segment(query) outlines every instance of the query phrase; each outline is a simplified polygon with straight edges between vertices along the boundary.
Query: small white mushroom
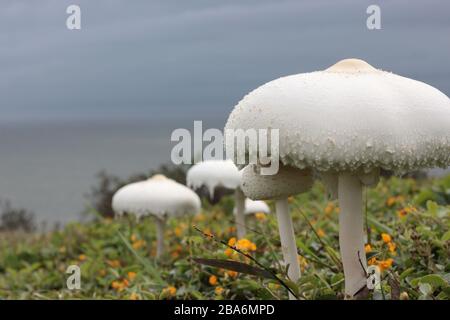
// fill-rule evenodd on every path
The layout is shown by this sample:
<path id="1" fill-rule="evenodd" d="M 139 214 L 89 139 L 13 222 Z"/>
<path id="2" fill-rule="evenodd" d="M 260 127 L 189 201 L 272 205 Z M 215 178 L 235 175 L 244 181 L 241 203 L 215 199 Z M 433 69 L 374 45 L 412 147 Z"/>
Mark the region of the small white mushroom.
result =
<path id="1" fill-rule="evenodd" d="M 157 230 L 157 256 L 158 258 L 164 253 L 164 233 L 166 221 L 169 216 L 179 216 L 187 214 L 195 214 L 199 212 L 201 204 L 198 196 L 190 189 L 185 186 L 163 176 L 158 174 L 146 180 L 129 184 L 119 189 L 114 195 L 112 201 L 112 206 L 114 211 L 117 215 L 128 214 L 133 214 L 138 218 L 151 215 L 155 218 Z"/>
<path id="2" fill-rule="evenodd" d="M 244 215 L 245 203 L 245 197 L 240 188 L 240 184 L 241 174 L 238 169 L 231 160 L 210 160 L 206 161 L 200 162 L 191 167 L 187 173 L 187 185 L 196 191 L 203 186 L 207 187 L 211 198 L 214 196 L 214 192 L 217 187 L 223 187 L 228 189 L 235 190 L 235 197 L 236 223 L 237 235 L 239 239 L 244 238 L 246 233 L 245 219 Z"/>
<path id="3" fill-rule="evenodd" d="M 341 209 L 339 239 L 345 278 L 345 293 L 349 296 L 354 296 L 366 287 L 363 219 L 362 214 L 362 185 L 367 184 L 376 184 L 380 168 L 400 173 L 431 167 L 446 167 L 450 165 L 450 99 L 437 89 L 424 83 L 377 69 L 359 59 L 346 59 L 323 71 L 286 76 L 262 85 L 244 97 L 230 114 L 225 129 L 279 129 L 279 151 L 282 164 L 302 169 L 307 168 L 323 173 L 330 193 L 338 196 Z"/>
<path id="4" fill-rule="evenodd" d="M 260 175 L 260 166 L 254 165 L 248 165 L 243 169 L 242 180 L 242 189 L 245 195 L 253 199 L 263 200 L 275 199 L 276 211 L 279 229 L 280 239 L 284 260 L 284 264 L 289 266 L 288 275 L 292 281 L 297 282 L 300 278 L 301 272 L 298 260 L 298 256 L 294 230 L 291 217 L 289 213 L 288 197 L 300 193 L 307 191 L 312 185 L 313 181 L 310 170 L 300 170 L 295 168 L 284 166 L 280 166 L 278 173 L 275 175 Z M 290 299 L 294 299 L 294 296 L 290 295 Z"/>

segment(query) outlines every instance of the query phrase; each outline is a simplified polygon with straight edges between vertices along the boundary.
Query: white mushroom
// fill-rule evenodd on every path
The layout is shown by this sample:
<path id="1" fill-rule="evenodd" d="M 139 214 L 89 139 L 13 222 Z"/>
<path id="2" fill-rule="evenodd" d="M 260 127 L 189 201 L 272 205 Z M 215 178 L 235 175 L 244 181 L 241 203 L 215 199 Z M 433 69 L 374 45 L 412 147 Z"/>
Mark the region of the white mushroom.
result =
<path id="1" fill-rule="evenodd" d="M 246 215 L 250 215 L 258 213 L 263 213 L 268 214 L 270 213 L 270 209 L 266 202 L 258 200 L 252 200 L 247 198 L 246 200 L 245 198 L 245 209 L 244 214 Z"/>
<path id="2" fill-rule="evenodd" d="M 280 159 L 283 164 L 301 169 L 310 168 L 328 175 L 330 190 L 338 195 L 341 209 L 339 239 L 345 277 L 345 293 L 352 297 L 366 287 L 365 273 L 361 264 L 366 268 L 362 208 L 362 184 L 376 184 L 377 173 L 380 168 L 400 173 L 427 167 L 447 167 L 450 163 L 450 100 L 445 94 L 427 84 L 376 69 L 362 60 L 348 59 L 339 62 L 326 70 L 283 77 L 265 84 L 251 92 L 240 101 L 229 117 L 226 129 L 279 129 Z"/>
<path id="3" fill-rule="evenodd" d="M 256 165 L 248 165 L 243 169 L 242 180 L 242 189 L 245 195 L 253 199 L 275 199 L 276 211 L 279 229 L 280 239 L 285 265 L 289 266 L 288 271 L 288 276 L 292 281 L 297 282 L 300 278 L 301 272 L 298 260 L 298 256 L 294 230 L 291 217 L 289 213 L 288 197 L 300 193 L 307 191 L 312 186 L 313 180 L 309 170 L 300 170 L 295 168 L 284 166 L 280 166 L 278 173 L 275 175 L 260 175 L 260 168 Z M 290 294 L 290 299 L 296 298 Z"/>
<path id="4" fill-rule="evenodd" d="M 200 162 L 191 167 L 187 173 L 187 185 L 193 189 L 196 190 L 203 186 L 207 186 L 211 199 L 214 195 L 214 192 L 217 187 L 223 187 L 228 189 L 235 190 L 236 229 L 238 238 L 243 238 L 246 232 L 244 212 L 245 204 L 245 197 L 240 188 L 240 184 L 241 174 L 238 169 L 231 160 L 207 160 L 209 161 Z"/>
<path id="5" fill-rule="evenodd" d="M 155 217 L 157 229 L 157 256 L 158 258 L 164 253 L 164 232 L 166 221 L 168 216 L 178 216 L 188 214 L 195 214 L 199 212 L 201 204 L 198 196 L 190 189 L 185 186 L 163 176 L 158 174 L 146 180 L 129 184 L 119 189 L 114 195 L 112 201 L 112 206 L 114 211 L 117 215 L 128 214 L 133 214 L 139 218 L 150 215 Z"/>

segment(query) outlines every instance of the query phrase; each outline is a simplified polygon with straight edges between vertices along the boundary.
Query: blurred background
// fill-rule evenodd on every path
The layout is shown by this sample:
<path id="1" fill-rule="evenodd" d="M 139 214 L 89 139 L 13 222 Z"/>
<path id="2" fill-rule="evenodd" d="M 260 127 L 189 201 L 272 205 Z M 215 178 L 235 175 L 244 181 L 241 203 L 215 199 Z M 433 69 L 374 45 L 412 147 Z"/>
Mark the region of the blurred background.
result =
<path id="1" fill-rule="evenodd" d="M 25 220 L 34 212 L 36 223 L 59 223 L 80 219 L 80 213 L 97 201 L 96 193 L 104 194 L 133 175 L 137 177 L 170 162 L 171 132 L 177 128 L 193 129 L 193 120 L 203 120 L 204 128 L 213 127 L 222 129 L 233 106 L 251 89 L 280 76 L 323 69 L 344 58 L 355 57 L 363 59 L 376 67 L 425 82 L 450 95 L 450 18 L 450 2 L 444 0 L 414 1 L 298 1 L 231 0 L 227 1 L 172 1 L 168 0 L 140 1 L 109 0 L 83 1 L 42 0 L 38 1 L 2 0 L 0 4 L 0 197 L 4 211 L 23 207 L 22 216 Z M 74 3 L 81 7 L 81 30 L 67 30 L 66 25 L 66 7 Z M 372 3 L 381 7 L 381 30 L 368 30 L 366 9 Z M 440 175 L 445 171 L 433 170 L 431 174 Z"/>

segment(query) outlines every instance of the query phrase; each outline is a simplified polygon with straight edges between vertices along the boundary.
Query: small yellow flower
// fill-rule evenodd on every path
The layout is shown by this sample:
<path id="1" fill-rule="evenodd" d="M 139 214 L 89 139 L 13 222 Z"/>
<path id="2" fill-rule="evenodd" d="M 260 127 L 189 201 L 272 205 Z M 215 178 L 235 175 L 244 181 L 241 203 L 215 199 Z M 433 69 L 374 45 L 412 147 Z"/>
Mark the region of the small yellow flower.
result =
<path id="1" fill-rule="evenodd" d="M 335 208 L 333 203 L 331 202 L 329 202 L 325 208 L 324 210 L 325 214 L 329 215 L 334 211 L 334 207 Z"/>
<path id="2" fill-rule="evenodd" d="M 266 219 L 266 214 L 262 212 L 257 212 L 255 215 L 256 219 L 260 221 L 265 221 Z"/>
<path id="3" fill-rule="evenodd" d="M 307 261 L 304 257 L 300 256 L 298 256 L 298 261 L 302 272 L 304 272 L 307 266 L 308 266 L 308 262 Z"/>
<path id="4" fill-rule="evenodd" d="M 169 286 L 163 289 L 163 293 L 167 294 L 169 296 L 175 296 L 175 295 L 177 291 L 177 289 L 173 286 Z"/>
<path id="5" fill-rule="evenodd" d="M 386 202 L 386 204 L 388 207 L 392 207 L 396 202 L 397 198 L 392 196 L 388 198 Z"/>
<path id="6" fill-rule="evenodd" d="M 176 227 L 174 230 L 175 235 L 178 237 L 180 237 L 182 235 L 183 231 L 184 230 L 180 227 Z"/>
<path id="7" fill-rule="evenodd" d="M 384 243 L 388 243 L 392 241 L 392 239 L 390 235 L 386 233 L 382 233 L 381 236 Z"/>
<path id="8" fill-rule="evenodd" d="M 294 196 L 289 196 L 288 199 L 288 203 L 293 203 L 295 200 Z"/>
<path id="9" fill-rule="evenodd" d="M 118 268 L 122 265 L 121 264 L 119 260 L 108 260 L 106 261 L 109 266 L 113 268 Z"/>
<path id="10" fill-rule="evenodd" d="M 369 259 L 368 264 L 369 265 L 376 265 L 378 263 L 376 257 L 372 257 L 374 258 Z"/>
<path id="11" fill-rule="evenodd" d="M 136 242 L 138 240 L 136 235 L 134 234 L 132 234 L 130 238 L 131 242 Z"/>
<path id="12" fill-rule="evenodd" d="M 396 247 L 395 243 L 391 242 L 389 242 L 388 243 L 387 242 L 388 248 L 391 253 L 395 253 L 396 249 Z"/>
<path id="13" fill-rule="evenodd" d="M 146 242 L 143 240 L 139 240 L 135 241 L 132 245 L 133 249 L 137 250 L 145 246 Z"/>
<path id="14" fill-rule="evenodd" d="M 236 227 L 234 226 L 230 226 L 228 229 L 228 233 L 230 233 L 231 234 L 236 232 Z"/>
<path id="15" fill-rule="evenodd" d="M 211 275 L 209 278 L 209 284 L 213 286 L 216 286 L 218 282 L 217 279 L 217 277 L 215 275 Z"/>
<path id="16" fill-rule="evenodd" d="M 87 259 L 86 255 L 82 254 L 80 255 L 79 255 L 78 259 L 80 260 L 78 261 L 82 261 L 81 262 L 86 260 Z"/>
<path id="17" fill-rule="evenodd" d="M 137 274 L 138 273 L 134 272 L 131 271 L 127 273 L 128 278 L 131 282 L 132 281 L 136 278 Z"/>
<path id="18" fill-rule="evenodd" d="M 139 294 L 133 292 L 133 293 L 130 294 L 129 299 L 130 300 L 140 300 L 141 298 Z"/>
<path id="19" fill-rule="evenodd" d="M 99 269 L 99 275 L 103 277 L 104 276 L 106 275 L 106 270 L 105 269 L 101 269 L 100 271 Z"/>
<path id="20" fill-rule="evenodd" d="M 122 281 L 116 280 L 111 283 L 111 287 L 117 291 L 119 292 L 123 291 L 127 286 L 128 288 L 129 282 L 125 279 Z"/>
<path id="21" fill-rule="evenodd" d="M 222 295 L 223 291 L 224 291 L 223 287 L 219 286 L 217 286 L 214 291 L 215 291 L 215 294 L 218 295 Z"/>
<path id="22" fill-rule="evenodd" d="M 320 237 L 324 237 L 325 235 L 325 233 L 323 229 L 319 228 L 317 232 L 318 236 Z"/>
<path id="23" fill-rule="evenodd" d="M 370 244 L 366 244 L 365 247 L 365 252 L 368 253 L 372 251 L 372 248 Z"/>
<path id="24" fill-rule="evenodd" d="M 229 239 L 228 244 L 230 246 L 235 246 L 235 245 L 237 241 L 238 240 L 234 237 L 233 237 Z"/>

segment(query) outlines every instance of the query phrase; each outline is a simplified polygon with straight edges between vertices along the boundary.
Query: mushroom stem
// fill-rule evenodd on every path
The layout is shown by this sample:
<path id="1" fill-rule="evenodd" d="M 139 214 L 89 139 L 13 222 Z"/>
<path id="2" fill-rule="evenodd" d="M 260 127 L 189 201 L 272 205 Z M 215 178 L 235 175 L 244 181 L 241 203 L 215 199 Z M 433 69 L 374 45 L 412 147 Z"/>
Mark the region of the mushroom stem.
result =
<path id="1" fill-rule="evenodd" d="M 156 258 L 159 259 L 162 255 L 164 252 L 164 234 L 165 230 L 166 218 L 155 218 L 156 222 L 157 240 L 157 247 Z"/>
<path id="2" fill-rule="evenodd" d="M 237 188 L 235 191 L 235 199 L 236 215 L 235 220 L 236 218 L 236 223 L 237 235 L 238 239 L 240 239 L 244 238 L 246 233 L 245 218 L 244 214 L 245 208 L 245 196 L 241 189 Z"/>
<path id="3" fill-rule="evenodd" d="M 300 279 L 301 274 L 300 267 L 298 261 L 297 248 L 293 225 L 291 217 L 289 213 L 289 209 L 288 202 L 287 198 L 276 200 L 276 211 L 279 229 L 281 244 L 284 260 L 285 265 L 289 265 L 288 271 L 288 275 L 291 281 L 296 282 Z M 295 297 L 289 293 L 289 297 L 291 300 L 295 300 Z"/>
<path id="4" fill-rule="evenodd" d="M 339 174 L 338 189 L 338 193 L 340 209 L 339 220 L 339 240 L 341 256 L 344 270 L 345 282 L 345 294 L 349 296 L 353 297 L 367 285 L 367 281 L 365 271 L 367 269 L 366 258 L 364 247 L 364 226 L 362 210 L 362 185 L 358 177 L 347 173 Z"/>

